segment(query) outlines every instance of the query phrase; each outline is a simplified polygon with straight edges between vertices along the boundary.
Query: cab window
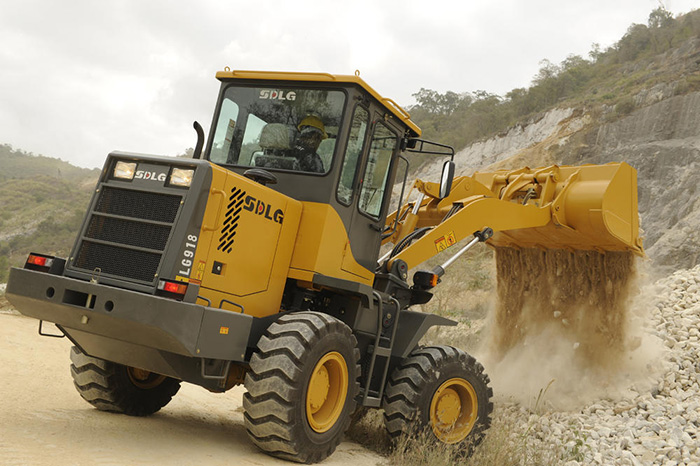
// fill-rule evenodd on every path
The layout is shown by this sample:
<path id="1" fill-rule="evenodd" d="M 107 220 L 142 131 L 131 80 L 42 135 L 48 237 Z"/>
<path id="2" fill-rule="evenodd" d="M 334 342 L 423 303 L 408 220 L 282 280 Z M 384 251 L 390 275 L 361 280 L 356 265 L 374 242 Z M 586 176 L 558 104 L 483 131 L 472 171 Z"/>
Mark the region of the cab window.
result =
<path id="1" fill-rule="evenodd" d="M 355 111 L 351 125 L 349 137 L 338 186 L 337 195 L 338 200 L 343 204 L 348 205 L 352 202 L 353 192 L 353 185 L 355 178 L 358 164 L 361 159 L 361 155 L 369 120 L 369 115 L 368 111 L 358 105 Z"/>
<path id="2" fill-rule="evenodd" d="M 335 90 L 298 88 L 229 86 L 225 92 L 220 112 L 217 118 L 210 156 L 210 160 L 215 163 L 247 167 L 261 167 L 274 170 L 292 170 L 302 172 L 325 174 L 330 170 L 333 161 L 337 131 L 340 126 L 346 98 L 343 91 Z"/>
<path id="3" fill-rule="evenodd" d="M 212 148 L 210 159 L 220 163 L 223 159 L 225 163 L 226 155 L 230 150 L 236 122 L 238 120 L 239 108 L 237 104 L 229 99 L 225 99 L 222 104 L 218 120 L 215 136 L 215 142 Z"/>
<path id="4" fill-rule="evenodd" d="M 363 179 L 359 202 L 359 209 L 363 212 L 375 218 L 379 217 L 385 196 L 388 190 L 388 178 L 392 156 L 397 145 L 398 138 L 387 126 L 380 122 L 376 126 L 370 142 L 370 151 Z"/>

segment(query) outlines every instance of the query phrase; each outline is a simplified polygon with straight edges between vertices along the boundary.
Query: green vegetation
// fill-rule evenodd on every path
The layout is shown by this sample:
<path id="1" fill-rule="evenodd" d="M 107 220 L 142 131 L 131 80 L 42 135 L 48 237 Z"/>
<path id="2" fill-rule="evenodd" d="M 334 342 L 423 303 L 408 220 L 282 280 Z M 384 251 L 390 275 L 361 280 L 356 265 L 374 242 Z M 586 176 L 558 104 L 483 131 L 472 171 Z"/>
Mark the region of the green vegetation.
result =
<path id="1" fill-rule="evenodd" d="M 6 282 L 10 266 L 21 266 L 29 252 L 36 251 L 64 257 L 68 255 L 80 226 L 100 170 L 80 169 L 60 160 L 26 153 L 6 145 L 0 145 L 0 283 Z"/>
<path id="2" fill-rule="evenodd" d="M 605 50 L 594 43 L 587 59 L 577 55 L 571 55 L 557 65 L 545 59 L 540 63 L 541 67 L 529 88 L 514 89 L 502 97 L 482 90 L 473 92 L 459 93 L 449 91 L 443 94 L 425 88 L 414 94 L 417 104 L 409 109 L 413 118 L 422 129 L 424 138 L 449 144 L 459 149 L 479 140 L 494 136 L 555 106 L 588 106 L 607 105 L 615 108 L 612 117 L 625 116 L 636 107 L 632 96 L 641 90 L 659 83 L 675 83 L 677 95 L 700 90 L 700 77 L 679 67 L 669 66 L 670 57 L 664 54 L 679 47 L 688 39 L 700 37 L 700 10 L 674 19 L 670 12 L 660 7 L 650 13 L 647 25 L 632 24 L 617 43 Z"/>

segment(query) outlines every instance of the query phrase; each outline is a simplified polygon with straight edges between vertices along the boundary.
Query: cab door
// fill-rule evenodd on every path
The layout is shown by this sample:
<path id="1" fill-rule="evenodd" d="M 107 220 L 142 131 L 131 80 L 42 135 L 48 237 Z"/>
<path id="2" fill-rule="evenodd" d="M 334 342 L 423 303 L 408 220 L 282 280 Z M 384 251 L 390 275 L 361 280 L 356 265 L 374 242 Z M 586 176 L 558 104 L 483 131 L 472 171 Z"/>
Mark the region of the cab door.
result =
<path id="1" fill-rule="evenodd" d="M 357 164 L 355 189 L 353 193 L 353 209 L 352 218 L 348 232 L 351 254 L 347 250 L 343 260 L 343 268 L 347 270 L 351 260 L 355 262 L 372 272 L 376 269 L 379 250 L 381 242 L 381 232 L 384 226 L 386 214 L 386 206 L 393 184 L 393 162 L 400 138 L 397 131 L 386 123 L 382 115 L 375 112 L 373 120 L 369 128 L 369 137 L 365 139 L 364 161 Z"/>

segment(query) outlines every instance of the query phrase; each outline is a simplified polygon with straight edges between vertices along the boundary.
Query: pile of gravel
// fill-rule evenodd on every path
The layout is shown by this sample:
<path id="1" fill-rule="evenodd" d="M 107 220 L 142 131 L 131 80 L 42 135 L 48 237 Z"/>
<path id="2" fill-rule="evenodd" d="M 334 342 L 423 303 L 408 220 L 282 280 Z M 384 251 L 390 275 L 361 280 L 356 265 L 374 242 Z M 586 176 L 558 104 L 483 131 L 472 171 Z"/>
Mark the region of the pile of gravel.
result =
<path id="1" fill-rule="evenodd" d="M 575 412 L 555 412 L 541 413 L 513 404 L 502 406 L 505 415 L 517 418 L 524 431 L 528 447 L 564 452 L 565 466 L 588 465 L 624 465 L 643 466 L 700 465 L 700 265 L 690 270 L 681 270 L 656 283 L 654 300 L 646 302 L 652 307 L 650 320 L 646 321 L 646 331 L 659 338 L 667 350 L 664 354 L 660 374 L 651 390 L 629 387 L 627 396 L 613 400 L 600 400 Z"/>

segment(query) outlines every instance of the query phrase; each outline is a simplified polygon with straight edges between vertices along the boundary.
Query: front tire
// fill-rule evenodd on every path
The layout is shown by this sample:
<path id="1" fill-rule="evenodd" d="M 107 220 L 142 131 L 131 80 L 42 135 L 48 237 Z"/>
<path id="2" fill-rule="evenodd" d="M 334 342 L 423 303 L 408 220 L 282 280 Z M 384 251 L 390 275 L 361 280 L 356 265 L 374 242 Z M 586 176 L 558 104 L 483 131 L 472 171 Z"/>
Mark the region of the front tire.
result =
<path id="1" fill-rule="evenodd" d="M 169 377 L 143 370 L 88 356 L 75 346 L 71 350 L 71 373 L 76 388 L 82 398 L 99 410 L 116 412 L 134 416 L 145 416 L 153 414 L 169 403 L 180 387 L 180 381 Z"/>
<path id="2" fill-rule="evenodd" d="M 356 339 L 347 325 L 335 318 L 319 312 L 300 312 L 284 315 L 271 325 L 258 344 L 258 351 L 253 355 L 245 381 L 246 392 L 243 399 L 246 428 L 252 441 L 267 454 L 288 460 L 305 463 L 319 462 L 333 453 L 348 427 L 356 404 L 355 399 L 359 391 L 360 357 Z"/>
<path id="3" fill-rule="evenodd" d="M 411 353 L 393 373 L 386 389 L 383 406 L 385 425 L 392 439 L 396 440 L 401 434 L 411 432 L 417 420 L 417 428 L 426 432 L 436 441 L 457 447 L 460 451 L 468 453 L 483 439 L 484 432 L 490 425 L 490 415 L 493 409 L 492 390 L 488 385 L 489 379 L 480 363 L 463 351 L 449 346 L 437 346 L 418 349 Z"/>

